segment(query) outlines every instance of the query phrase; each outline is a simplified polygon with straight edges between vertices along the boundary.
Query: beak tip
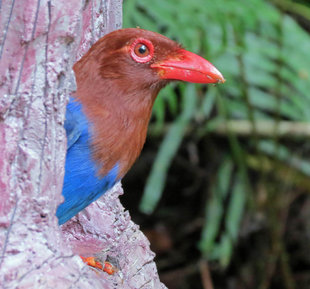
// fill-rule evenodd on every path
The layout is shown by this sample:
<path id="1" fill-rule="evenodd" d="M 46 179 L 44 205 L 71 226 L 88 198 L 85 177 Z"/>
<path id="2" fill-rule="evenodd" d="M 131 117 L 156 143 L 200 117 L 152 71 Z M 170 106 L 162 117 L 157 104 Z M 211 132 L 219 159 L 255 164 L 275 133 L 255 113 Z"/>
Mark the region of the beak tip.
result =
<path id="1" fill-rule="evenodd" d="M 219 84 L 222 83 L 222 84 L 226 82 L 226 79 L 222 76 L 219 80 L 218 78 L 218 82 Z"/>
<path id="2" fill-rule="evenodd" d="M 216 83 L 220 84 L 221 83 L 225 83 L 226 81 L 226 80 L 221 73 L 221 72 L 214 67 L 213 68 L 213 76 L 216 81 Z"/>

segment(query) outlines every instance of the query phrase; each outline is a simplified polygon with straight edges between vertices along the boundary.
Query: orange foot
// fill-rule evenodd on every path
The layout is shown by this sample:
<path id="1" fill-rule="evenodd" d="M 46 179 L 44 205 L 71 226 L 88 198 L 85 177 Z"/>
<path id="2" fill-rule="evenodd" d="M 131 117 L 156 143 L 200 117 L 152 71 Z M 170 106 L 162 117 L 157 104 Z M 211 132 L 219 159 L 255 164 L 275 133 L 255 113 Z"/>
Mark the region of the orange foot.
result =
<path id="1" fill-rule="evenodd" d="M 109 262 L 107 261 L 101 262 L 98 258 L 94 257 L 84 257 L 80 256 L 83 262 L 92 267 L 98 269 L 107 273 L 110 275 L 112 275 L 117 272 L 118 272 L 118 268 L 114 266 Z"/>

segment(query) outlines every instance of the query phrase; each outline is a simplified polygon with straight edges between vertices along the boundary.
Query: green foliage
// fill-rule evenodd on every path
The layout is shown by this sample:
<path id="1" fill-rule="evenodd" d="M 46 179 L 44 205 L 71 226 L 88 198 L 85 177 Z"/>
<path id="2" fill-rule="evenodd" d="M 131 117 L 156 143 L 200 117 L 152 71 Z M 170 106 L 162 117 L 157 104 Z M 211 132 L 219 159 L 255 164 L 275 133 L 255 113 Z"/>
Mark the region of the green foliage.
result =
<path id="1" fill-rule="evenodd" d="M 181 85 L 183 98 L 183 109 L 181 114 L 176 119 L 169 129 L 161 146 L 157 157 L 154 164 L 149 178 L 146 185 L 144 195 L 140 207 L 141 211 L 147 213 L 151 213 L 159 200 L 166 178 L 169 166 L 181 143 L 188 125 L 191 119 L 194 115 L 197 108 L 196 106 L 197 98 L 196 91 L 194 85 L 186 85 L 188 86 Z"/>
<path id="2" fill-rule="evenodd" d="M 128 27 L 139 27 L 159 32 L 182 43 L 185 48 L 201 55 L 213 63 L 222 73 L 227 81 L 224 85 L 208 88 L 207 94 L 203 86 L 179 85 L 177 94 L 175 87 L 170 86 L 163 90 L 154 107 L 155 126 L 152 132 L 165 135 L 145 188 L 144 196 L 140 207 L 143 212 L 151 213 L 160 199 L 164 187 L 168 169 L 189 127 L 199 123 L 199 129 L 190 131 L 193 137 L 200 139 L 211 133 L 216 135 L 220 126 L 226 125 L 227 131 L 227 140 L 230 145 L 229 156 L 225 151 L 215 176 L 215 181 L 208 190 L 212 194 L 206 205 L 205 222 L 199 247 L 203 255 L 213 260 L 218 260 L 224 267 L 229 263 L 234 245 L 237 241 L 240 224 L 245 205 L 255 199 L 254 184 L 249 177 L 249 170 L 264 177 L 264 169 L 262 165 L 249 167 L 249 154 L 253 154 L 255 159 L 262 163 L 264 158 L 278 161 L 283 165 L 288 166 L 306 176 L 310 174 L 310 160 L 301 160 L 297 155 L 292 157 L 291 147 L 279 143 L 277 130 L 263 141 L 255 128 L 262 121 L 270 121 L 278 123 L 284 120 L 294 122 L 310 122 L 310 92 L 310 37 L 291 17 L 286 15 L 267 1 L 257 0 L 220 0 L 216 1 L 206 0 L 159 0 L 155 1 L 143 0 L 125 0 L 124 5 L 124 24 Z M 252 127 L 245 145 L 241 146 L 237 131 L 231 130 L 228 124 L 230 120 L 247 120 Z M 310 16 L 310 7 L 304 6 L 304 10 L 300 9 L 302 3 L 296 3 L 291 6 L 305 17 Z M 289 0 L 273 1 L 286 9 Z M 166 117 L 167 111 L 175 118 L 167 124 Z M 223 220 L 225 225 L 221 227 Z"/>
<path id="3" fill-rule="evenodd" d="M 200 242 L 200 248 L 204 255 L 210 259 L 219 260 L 222 266 L 227 266 L 230 260 L 232 254 L 233 246 L 237 239 L 240 222 L 244 207 L 246 196 L 246 191 L 244 183 L 240 174 L 233 177 L 233 169 L 234 165 L 231 158 L 227 157 L 223 161 L 219 169 L 216 183 L 211 187 L 212 196 L 206 206 L 206 216 L 205 225 L 202 234 L 202 238 Z M 225 219 L 225 229 L 216 246 L 215 247 L 217 237 L 219 233 L 220 226 L 225 209 L 224 204 L 227 200 L 231 190 L 231 199 L 228 206 Z"/>

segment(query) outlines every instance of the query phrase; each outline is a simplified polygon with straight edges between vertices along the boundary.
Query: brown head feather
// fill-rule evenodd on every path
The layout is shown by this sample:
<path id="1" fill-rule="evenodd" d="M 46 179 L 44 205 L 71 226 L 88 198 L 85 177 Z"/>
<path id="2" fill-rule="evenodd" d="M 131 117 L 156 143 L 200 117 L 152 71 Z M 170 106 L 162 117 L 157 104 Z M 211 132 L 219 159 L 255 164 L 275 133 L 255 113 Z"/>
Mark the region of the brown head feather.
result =
<path id="1" fill-rule="evenodd" d="M 130 28 L 115 31 L 100 39 L 74 66 L 77 84 L 77 91 L 75 96 L 82 104 L 84 112 L 92 125 L 92 145 L 93 157 L 102 167 L 99 174 L 103 176 L 117 163 L 119 164 L 119 178 L 123 177 L 138 157 L 144 144 L 153 103 L 160 89 L 166 84 L 167 80 L 160 79 L 157 73 L 148 67 L 155 61 L 174 56 L 180 48 L 177 43 L 159 34 L 141 29 Z M 154 56 L 148 63 L 139 63 L 133 60 L 130 54 L 130 45 L 139 37 L 152 41 L 154 48 Z"/>

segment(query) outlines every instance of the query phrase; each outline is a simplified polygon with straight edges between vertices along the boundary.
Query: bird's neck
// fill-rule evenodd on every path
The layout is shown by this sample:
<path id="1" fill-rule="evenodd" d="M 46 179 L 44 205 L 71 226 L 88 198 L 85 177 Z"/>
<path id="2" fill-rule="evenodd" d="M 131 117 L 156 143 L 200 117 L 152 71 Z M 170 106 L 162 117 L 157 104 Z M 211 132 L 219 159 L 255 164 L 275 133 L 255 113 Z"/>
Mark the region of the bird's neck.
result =
<path id="1" fill-rule="evenodd" d="M 150 119 L 152 107 L 158 91 L 147 89 L 134 89 L 129 86 L 127 88 L 115 82 L 111 81 L 101 81 L 101 85 L 94 83 L 94 87 L 87 87 L 78 83 L 76 98 L 82 104 L 82 108 L 91 125 L 91 148 L 94 160 L 103 165 L 98 174 L 104 177 L 117 163 L 119 168 L 118 179 L 122 178 L 133 164 L 139 155 L 145 142 L 148 124 Z"/>

